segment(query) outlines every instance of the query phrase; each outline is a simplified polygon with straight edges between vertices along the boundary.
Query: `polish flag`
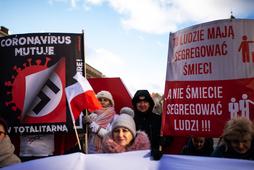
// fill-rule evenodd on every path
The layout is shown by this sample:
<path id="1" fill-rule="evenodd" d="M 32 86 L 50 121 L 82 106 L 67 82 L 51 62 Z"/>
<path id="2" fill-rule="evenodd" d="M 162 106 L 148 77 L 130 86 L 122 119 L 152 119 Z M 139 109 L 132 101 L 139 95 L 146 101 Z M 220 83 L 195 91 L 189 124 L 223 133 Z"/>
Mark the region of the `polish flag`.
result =
<path id="1" fill-rule="evenodd" d="M 81 73 L 77 72 L 75 76 L 73 77 L 77 82 L 74 84 L 65 88 L 66 95 L 68 102 L 69 107 L 72 114 L 75 120 L 79 117 L 80 113 L 84 110 L 87 109 L 91 112 L 97 110 L 102 109 L 102 107 L 95 94 L 90 84 L 86 78 L 81 75 Z"/>

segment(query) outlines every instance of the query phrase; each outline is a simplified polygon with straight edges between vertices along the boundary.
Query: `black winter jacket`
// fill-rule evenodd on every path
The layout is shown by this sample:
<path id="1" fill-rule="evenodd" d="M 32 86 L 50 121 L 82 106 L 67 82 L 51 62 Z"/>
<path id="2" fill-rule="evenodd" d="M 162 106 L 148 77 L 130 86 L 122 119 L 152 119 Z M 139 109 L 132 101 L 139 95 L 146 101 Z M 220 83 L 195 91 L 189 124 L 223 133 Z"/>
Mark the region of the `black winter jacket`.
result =
<path id="1" fill-rule="evenodd" d="M 152 112 L 154 106 L 154 102 L 150 94 L 147 90 L 138 90 L 135 94 L 132 100 L 132 102 L 135 114 L 134 118 L 137 130 L 145 131 L 147 134 L 150 140 L 152 153 L 158 151 L 159 151 L 160 139 L 161 120 L 161 116 L 157 114 Z M 145 97 L 145 100 L 149 102 L 150 106 L 148 110 L 149 111 L 143 112 L 138 111 L 136 105 L 139 101 L 139 99 L 141 96 Z"/>
<path id="2" fill-rule="evenodd" d="M 213 148 L 213 139 L 211 138 L 206 138 L 205 141 L 204 146 L 203 148 L 198 150 L 198 148 L 197 150 L 193 144 L 191 137 L 188 141 L 187 145 L 184 146 L 181 152 L 181 154 L 186 155 L 204 156 L 210 156 L 214 149 Z"/>

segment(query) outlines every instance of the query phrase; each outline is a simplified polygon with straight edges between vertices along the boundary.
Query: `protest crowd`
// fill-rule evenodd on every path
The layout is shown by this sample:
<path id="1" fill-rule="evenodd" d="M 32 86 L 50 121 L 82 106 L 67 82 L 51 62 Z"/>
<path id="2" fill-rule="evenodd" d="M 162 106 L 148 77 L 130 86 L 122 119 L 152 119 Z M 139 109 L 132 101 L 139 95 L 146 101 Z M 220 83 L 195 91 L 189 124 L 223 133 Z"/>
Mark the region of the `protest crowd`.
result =
<path id="1" fill-rule="evenodd" d="M 116 153 L 150 149 L 152 158 L 155 160 L 159 160 L 163 154 L 162 147 L 172 145 L 174 138 L 173 136 L 167 137 L 160 136 L 161 117 L 161 113 L 154 113 L 154 100 L 147 90 L 138 90 L 132 99 L 133 109 L 129 107 L 123 107 L 118 114 L 114 109 L 114 99 L 110 92 L 104 90 L 97 93 L 97 97 L 103 108 L 83 117 L 83 124 L 88 126 L 88 154 L 101 153 Z M 253 122 L 243 117 L 238 117 L 228 121 L 226 124 L 218 143 L 214 147 L 214 142 L 212 138 L 209 138 L 197 136 L 190 136 L 178 154 L 188 155 L 212 157 L 231 158 L 239 159 L 254 160 L 254 127 Z M 52 142 L 52 138 L 48 138 L 44 141 L 42 137 L 48 135 L 41 135 L 27 142 L 33 145 L 28 148 L 26 152 L 29 159 L 23 155 L 14 153 L 15 148 L 9 137 L 5 120 L 1 117 L 0 122 L 0 144 L 1 148 L 0 153 L 0 166 L 3 167 L 25 161 L 42 158 L 43 157 L 53 156 L 54 152 L 54 141 L 50 146 L 48 141 L 44 146 L 43 143 L 48 140 Z M 79 150 L 74 144 L 71 149 L 64 151 L 66 154 L 85 151 L 83 150 L 85 149 Z M 25 150 L 25 148 L 19 148 L 20 151 Z M 25 145 L 20 145 L 20 147 L 25 147 Z M 41 142 L 34 142 L 39 140 Z"/>
<path id="2" fill-rule="evenodd" d="M 225 166 L 232 167 L 239 162 L 247 167 L 253 167 L 254 153 L 254 122 L 253 76 L 254 52 L 248 45 L 254 41 L 247 41 L 247 35 L 241 35 L 250 32 L 254 35 L 252 30 L 244 30 L 249 27 L 242 24 L 253 24 L 240 20 L 226 20 L 210 22 L 187 28 L 175 33 L 170 33 L 168 63 L 165 87 L 165 94 L 151 93 L 146 88 L 137 90 L 132 97 L 120 79 L 109 79 L 101 77 L 95 80 L 87 78 L 83 66 L 84 60 L 83 34 L 67 34 L 56 33 L 48 34 L 44 33 L 15 35 L 0 37 L 1 51 L 8 66 L 17 72 L 11 78 L 3 77 L 6 94 L 2 94 L 7 101 L 2 102 L 3 111 L 0 115 L 0 168 L 14 167 L 18 170 L 26 170 L 26 165 L 39 163 L 44 164 L 58 159 L 58 166 L 69 165 L 61 160 L 76 159 L 82 170 L 86 166 L 92 165 L 91 170 L 97 165 L 97 157 L 101 156 L 105 160 L 119 156 L 119 163 L 109 165 L 108 169 L 120 164 L 124 154 L 128 155 L 128 160 L 133 160 L 136 152 L 141 162 L 134 160 L 128 165 L 121 165 L 126 167 L 135 166 L 135 162 L 141 166 L 144 160 L 151 168 L 146 169 L 169 169 L 170 165 L 173 170 L 181 169 L 181 159 L 188 163 L 184 169 L 188 169 L 189 163 L 192 167 L 192 161 L 205 159 L 209 165 L 199 161 L 201 167 L 217 166 L 217 161 L 219 169 Z M 27 58 L 19 69 L 8 55 L 15 51 L 16 42 L 23 43 L 33 49 L 38 44 L 52 46 L 49 56 L 41 56 L 36 59 Z M 202 38 L 196 40 L 192 39 L 196 33 L 200 33 Z M 167 160 L 174 160 L 178 165 L 167 163 Z M 157 161 L 161 163 L 160 168 L 154 168 Z M 19 61 L 24 51 L 20 50 L 22 54 L 16 54 Z M 236 67 L 226 66 L 232 62 Z M 38 80 L 40 87 L 34 87 Z M 223 161 L 233 163 L 227 165 Z M 8 70 L 1 75 L 7 75 Z M 231 58 L 230 63 L 225 59 Z M 141 156 L 147 151 L 150 153 Z M 239 63 L 239 69 L 235 70 Z M 69 58 L 65 57 L 67 52 Z M 225 71 L 225 76 L 221 73 Z"/>

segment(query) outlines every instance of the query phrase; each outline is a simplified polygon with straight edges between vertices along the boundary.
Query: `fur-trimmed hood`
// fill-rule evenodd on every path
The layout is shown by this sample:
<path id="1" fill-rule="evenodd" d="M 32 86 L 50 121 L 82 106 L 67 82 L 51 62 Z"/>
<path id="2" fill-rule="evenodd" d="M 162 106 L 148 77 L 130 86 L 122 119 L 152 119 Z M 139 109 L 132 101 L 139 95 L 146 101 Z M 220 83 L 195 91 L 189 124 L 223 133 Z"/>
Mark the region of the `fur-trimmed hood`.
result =
<path id="1" fill-rule="evenodd" d="M 117 153 L 131 151 L 139 150 L 143 150 L 150 149 L 150 142 L 148 137 L 146 133 L 141 131 L 138 131 L 135 137 L 134 141 L 132 141 L 132 143 L 126 147 L 124 147 L 120 145 L 113 141 L 111 132 L 106 135 L 103 140 L 102 145 L 102 149 L 104 153 Z"/>

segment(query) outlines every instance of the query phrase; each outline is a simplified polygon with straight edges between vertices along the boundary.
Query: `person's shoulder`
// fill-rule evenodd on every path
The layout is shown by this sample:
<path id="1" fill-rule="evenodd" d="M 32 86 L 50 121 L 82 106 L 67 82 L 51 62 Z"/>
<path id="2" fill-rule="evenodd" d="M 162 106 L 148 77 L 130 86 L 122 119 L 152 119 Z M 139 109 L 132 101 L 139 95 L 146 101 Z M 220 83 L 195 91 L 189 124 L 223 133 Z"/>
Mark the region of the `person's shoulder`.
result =
<path id="1" fill-rule="evenodd" d="M 161 119 L 161 115 L 160 115 L 156 113 L 152 112 L 151 116 L 152 114 L 152 118 L 157 119 Z"/>
<path id="2" fill-rule="evenodd" d="M 150 121 L 151 119 L 153 123 L 160 125 L 162 117 L 160 117 L 162 116 L 155 113 L 153 111 L 150 118 Z"/>
<path id="3" fill-rule="evenodd" d="M 191 147 L 189 145 L 185 145 L 185 147 L 184 145 L 180 153 L 182 155 L 191 155 L 192 154 Z"/>
<path id="4" fill-rule="evenodd" d="M 110 132 L 109 132 L 106 134 L 105 135 L 102 139 L 102 145 L 103 151 L 104 149 L 109 147 L 109 143 L 108 145 L 109 141 L 112 141 L 113 140 Z"/>
<path id="5" fill-rule="evenodd" d="M 129 150 L 138 150 L 149 149 L 150 147 L 150 142 L 148 136 L 145 132 L 141 131 L 137 131 L 137 133 L 135 139 L 133 143 L 128 149 Z"/>
<path id="6" fill-rule="evenodd" d="M 138 130 L 136 136 L 145 136 L 143 137 L 147 136 L 145 137 L 149 136 L 143 131 L 139 130 L 139 132 Z"/>
<path id="7" fill-rule="evenodd" d="M 112 139 L 112 135 L 110 130 L 109 132 L 106 133 L 103 138 L 102 142 L 107 141 Z"/>
<path id="8" fill-rule="evenodd" d="M 137 131 L 136 138 L 135 136 L 135 141 L 141 141 L 145 142 L 149 141 L 149 138 L 147 134 L 143 131 Z"/>
<path id="9" fill-rule="evenodd" d="M 222 145 L 217 146 L 211 154 L 212 157 L 224 157 L 226 153 L 226 147 L 223 143 Z"/>

